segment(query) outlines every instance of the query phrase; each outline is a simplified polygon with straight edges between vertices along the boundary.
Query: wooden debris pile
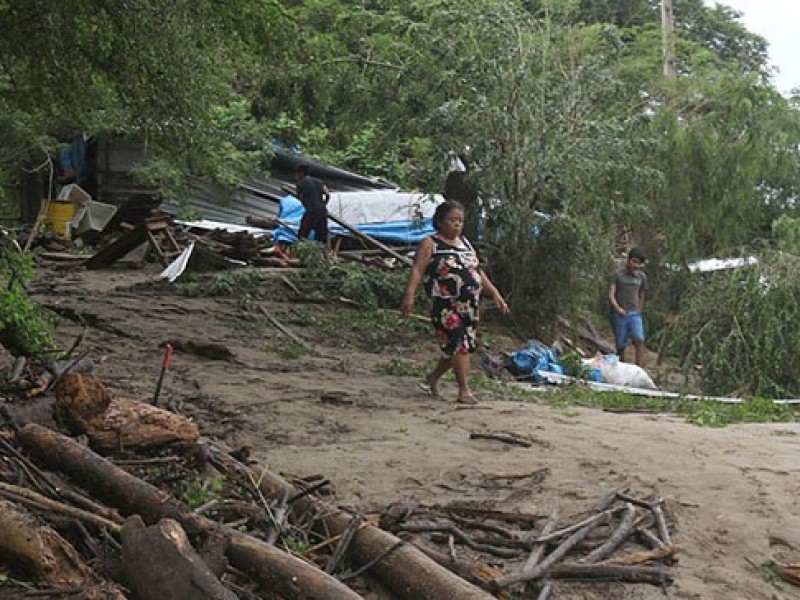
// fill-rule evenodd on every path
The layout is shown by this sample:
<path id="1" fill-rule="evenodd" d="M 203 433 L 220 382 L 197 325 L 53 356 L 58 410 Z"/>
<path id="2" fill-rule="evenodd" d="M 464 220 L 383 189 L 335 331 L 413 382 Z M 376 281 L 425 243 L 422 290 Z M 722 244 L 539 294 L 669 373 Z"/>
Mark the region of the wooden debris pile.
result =
<path id="1" fill-rule="evenodd" d="M 673 563 L 678 549 L 672 541 L 661 499 L 645 500 L 628 495 L 626 490 L 618 490 L 600 500 L 588 513 L 561 520 L 556 509 L 548 518 L 535 515 L 514 513 L 460 506 L 420 510 L 408 503 L 391 504 L 381 517 L 381 524 L 418 548 L 434 560 L 484 590 L 507 598 L 528 597 L 526 588 L 532 589 L 540 600 L 552 596 L 557 581 L 639 583 L 665 587 L 672 583 L 673 578 L 667 566 Z"/>
<path id="2" fill-rule="evenodd" d="M 564 580 L 589 582 L 610 581 L 669 585 L 673 579 L 666 565 L 676 554 L 661 501 L 640 500 L 619 490 L 601 500 L 591 513 L 565 519 L 456 507 L 422 509 L 398 502 L 379 515 L 353 514 L 332 505 L 330 483 L 320 476 L 289 482 L 274 473 L 247 465 L 247 451 L 231 452 L 212 442 L 201 442 L 195 425 L 181 416 L 143 402 L 111 398 L 100 381 L 90 374 L 65 374 L 57 384 L 51 415 L 57 425 L 45 426 L 4 405 L 5 426 L 0 429 L 0 574 L 7 590 L 38 597 L 125 598 L 323 598 L 356 600 L 379 582 L 397 598 L 524 598 L 533 589 L 544 599 Z M 153 569 L 153 563 L 170 567 Z"/>
<path id="3" fill-rule="evenodd" d="M 186 599 L 318 598 L 356 600 L 375 583 L 367 575 L 382 582 L 397 598 L 491 598 L 489 594 L 448 571 L 411 546 L 377 527 L 370 518 L 346 513 L 322 499 L 331 486 L 323 479 L 288 483 L 278 475 L 245 465 L 246 453 L 232 453 L 212 443 L 202 442 L 194 422 L 144 401 L 111 397 L 101 382 L 91 373 L 63 373 L 51 388 L 55 393 L 36 399 L 5 397 L 0 412 L 0 575 L 3 593 L 16 597 Z M 35 401 L 41 410 L 25 410 Z"/>
<path id="4" fill-rule="evenodd" d="M 277 474 L 249 465 L 247 449 L 232 452 L 202 438 L 195 422 L 146 400 L 113 397 L 96 376 L 79 368 L 85 356 L 40 374 L 38 388 L 6 386 L 0 409 L 0 589 L 14 597 L 193 599 L 316 598 L 355 600 L 375 591 L 376 581 L 396 599 L 470 599 L 547 597 L 566 581 L 643 583 L 665 587 L 673 581 L 668 566 L 676 554 L 661 500 L 642 500 L 621 489 L 603 499 L 588 513 L 564 519 L 453 506 L 423 510 L 411 504 L 393 504 L 380 514 L 355 514 L 333 504 L 330 483 L 321 476 L 288 482 Z M 502 439 L 483 433 L 472 437 Z M 27 379 L 36 373 L 29 364 Z"/>

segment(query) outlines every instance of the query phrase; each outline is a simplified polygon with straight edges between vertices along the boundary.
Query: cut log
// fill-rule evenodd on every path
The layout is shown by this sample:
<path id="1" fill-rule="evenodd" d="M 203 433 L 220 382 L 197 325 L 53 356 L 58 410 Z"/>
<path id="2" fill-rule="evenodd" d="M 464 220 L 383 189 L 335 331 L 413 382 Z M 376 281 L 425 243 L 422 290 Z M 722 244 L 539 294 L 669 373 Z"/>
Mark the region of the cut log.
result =
<path id="1" fill-rule="evenodd" d="M 406 600 L 440 600 L 454 598 L 461 600 L 491 600 L 492 596 L 442 567 L 410 544 L 404 544 L 393 551 L 384 559 L 372 566 L 366 573 L 377 579 L 398 598 Z M 212 460 L 226 470 L 237 472 L 252 482 L 259 482 L 258 486 L 265 498 L 273 501 L 282 497 L 288 490 L 291 498 L 297 498 L 292 504 L 295 514 L 311 513 L 320 515 L 317 521 L 321 533 L 327 537 L 344 534 L 353 516 L 324 505 L 313 498 L 303 496 L 280 476 L 266 469 L 258 469 L 258 476 L 248 468 L 217 449 L 211 447 L 210 452 Z M 365 526 L 354 535 L 347 554 L 354 568 L 359 568 L 396 546 L 400 541 L 397 537 L 374 526 Z"/>
<path id="2" fill-rule="evenodd" d="M 199 430 L 196 424 L 181 416 L 146 403 L 133 400 L 111 399 L 100 379 L 89 373 L 66 373 L 55 386 L 56 401 L 53 406 L 54 417 L 74 434 L 86 434 L 93 448 L 105 451 L 117 450 L 121 448 L 150 447 L 172 444 L 188 446 L 196 443 L 199 438 Z"/>
<path id="3" fill-rule="evenodd" d="M 82 559 L 75 549 L 54 530 L 41 524 L 31 515 L 13 503 L 0 500 L 0 555 L 4 556 L 7 563 L 38 583 L 56 587 L 95 587 L 101 583 L 95 573 Z M 114 591 L 106 598 L 125 599 L 121 593 Z"/>
<path id="4" fill-rule="evenodd" d="M 182 416 L 141 401 L 117 398 L 111 400 L 106 413 L 101 418 L 90 423 L 86 431 L 91 447 L 103 452 L 135 448 L 155 447 L 168 445 L 183 447 L 190 447 L 196 445 L 199 439 L 199 429 L 196 423 Z"/>
<path id="5" fill-rule="evenodd" d="M 112 398 L 99 378 L 94 375 L 86 373 L 65 373 L 58 381 L 54 387 L 56 400 L 53 406 L 54 418 L 65 426 L 74 434 L 85 433 L 89 427 L 90 422 L 102 417 L 109 405 Z"/>
<path id="6" fill-rule="evenodd" d="M 122 568 L 127 586 L 138 600 L 180 600 L 190 598 L 194 600 L 237 600 L 237 596 L 223 586 L 192 547 L 184 531 L 176 521 L 167 518 L 148 528 L 139 516 L 134 516 L 127 519 L 121 533 L 122 543 Z M 152 567 L 159 564 L 159 568 Z"/>
<path id="7" fill-rule="evenodd" d="M 135 400 L 111 399 L 101 381 L 95 375 L 79 373 L 67 373 L 55 387 L 56 399 L 53 409 L 56 420 L 63 424 L 74 434 L 86 434 L 92 447 L 100 451 L 115 451 L 124 448 L 156 447 L 166 445 L 189 446 L 196 444 L 199 438 L 199 429 L 196 423 L 172 412 Z"/>
<path id="8" fill-rule="evenodd" d="M 28 424 L 19 431 L 18 440 L 32 454 L 55 470 L 64 472 L 97 496 L 127 515 L 139 514 L 146 523 L 154 524 L 163 518 L 172 518 L 179 522 L 190 536 L 220 529 L 219 524 L 185 509 L 160 490 L 128 473 L 70 438 L 35 424 Z M 325 598 L 331 600 L 361 600 L 360 596 L 342 583 L 312 565 L 289 554 L 273 548 L 238 531 L 222 527 L 230 535 L 231 543 L 228 549 L 228 557 L 236 568 L 253 572 L 253 564 L 259 564 L 257 571 L 260 575 L 271 574 L 268 580 L 276 586 L 270 591 L 285 598 Z M 244 559 L 242 553 L 236 550 L 246 546 L 255 554 Z"/>

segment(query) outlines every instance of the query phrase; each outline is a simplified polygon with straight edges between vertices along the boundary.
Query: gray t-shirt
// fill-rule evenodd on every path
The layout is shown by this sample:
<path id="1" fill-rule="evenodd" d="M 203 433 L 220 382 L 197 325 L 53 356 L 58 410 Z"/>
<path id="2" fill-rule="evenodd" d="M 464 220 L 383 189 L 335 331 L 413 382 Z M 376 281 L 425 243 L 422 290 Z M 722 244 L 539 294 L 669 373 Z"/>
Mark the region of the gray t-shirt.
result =
<path id="1" fill-rule="evenodd" d="M 647 287 L 647 275 L 642 271 L 637 271 L 632 275 L 625 269 L 621 269 L 612 274 L 610 279 L 612 284 L 616 284 L 615 297 L 620 307 L 627 311 L 640 311 L 640 290 L 646 291 Z"/>

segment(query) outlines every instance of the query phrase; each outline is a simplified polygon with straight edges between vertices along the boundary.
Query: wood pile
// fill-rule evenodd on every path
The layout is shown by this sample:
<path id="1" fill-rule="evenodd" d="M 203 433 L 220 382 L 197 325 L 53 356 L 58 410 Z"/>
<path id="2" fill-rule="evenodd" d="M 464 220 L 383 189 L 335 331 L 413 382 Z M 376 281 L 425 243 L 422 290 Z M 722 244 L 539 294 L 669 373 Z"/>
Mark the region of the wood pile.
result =
<path id="1" fill-rule="evenodd" d="M 0 417 L 0 598 L 80 598 L 191 599 L 320 598 L 354 600 L 374 591 L 378 583 L 391 597 L 412 600 L 522 598 L 533 592 L 545 599 L 561 580 L 590 582 L 607 581 L 670 585 L 672 578 L 667 566 L 676 552 L 660 500 L 639 499 L 620 489 L 599 502 L 590 513 L 563 519 L 455 506 L 426 509 L 398 502 L 375 514 L 352 514 L 331 502 L 331 484 L 322 476 L 291 481 L 248 462 L 247 450 L 231 451 L 201 436 L 197 425 L 179 414 L 155 406 L 150 399 L 113 398 L 101 381 L 87 369 L 83 356 L 69 363 L 36 373 L 35 364 L 23 369 L 25 376 L 12 379 L 15 361 L 8 359 Z"/>
<path id="2" fill-rule="evenodd" d="M 434 560 L 484 590 L 508 598 L 524 598 L 532 590 L 540 600 L 551 596 L 554 581 L 643 583 L 665 588 L 674 580 L 667 565 L 673 564 L 678 548 L 672 541 L 661 499 L 645 500 L 628 495 L 626 490 L 618 490 L 602 498 L 589 512 L 561 520 L 556 509 L 549 517 L 454 505 L 442 508 L 417 509 L 405 504 L 389 506 L 382 518 L 382 524 L 389 530 L 418 547 Z"/>

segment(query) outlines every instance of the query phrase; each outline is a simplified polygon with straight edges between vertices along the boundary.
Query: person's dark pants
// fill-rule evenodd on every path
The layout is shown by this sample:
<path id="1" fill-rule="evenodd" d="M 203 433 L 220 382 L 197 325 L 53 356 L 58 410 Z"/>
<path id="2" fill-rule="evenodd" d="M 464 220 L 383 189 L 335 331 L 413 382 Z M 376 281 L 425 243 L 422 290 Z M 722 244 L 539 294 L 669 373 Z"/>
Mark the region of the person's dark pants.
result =
<path id="1" fill-rule="evenodd" d="M 308 238 L 311 231 L 315 232 L 315 240 L 322 243 L 326 243 L 328 239 L 327 213 L 313 213 L 305 212 L 301 220 L 298 235 L 299 239 Z"/>

